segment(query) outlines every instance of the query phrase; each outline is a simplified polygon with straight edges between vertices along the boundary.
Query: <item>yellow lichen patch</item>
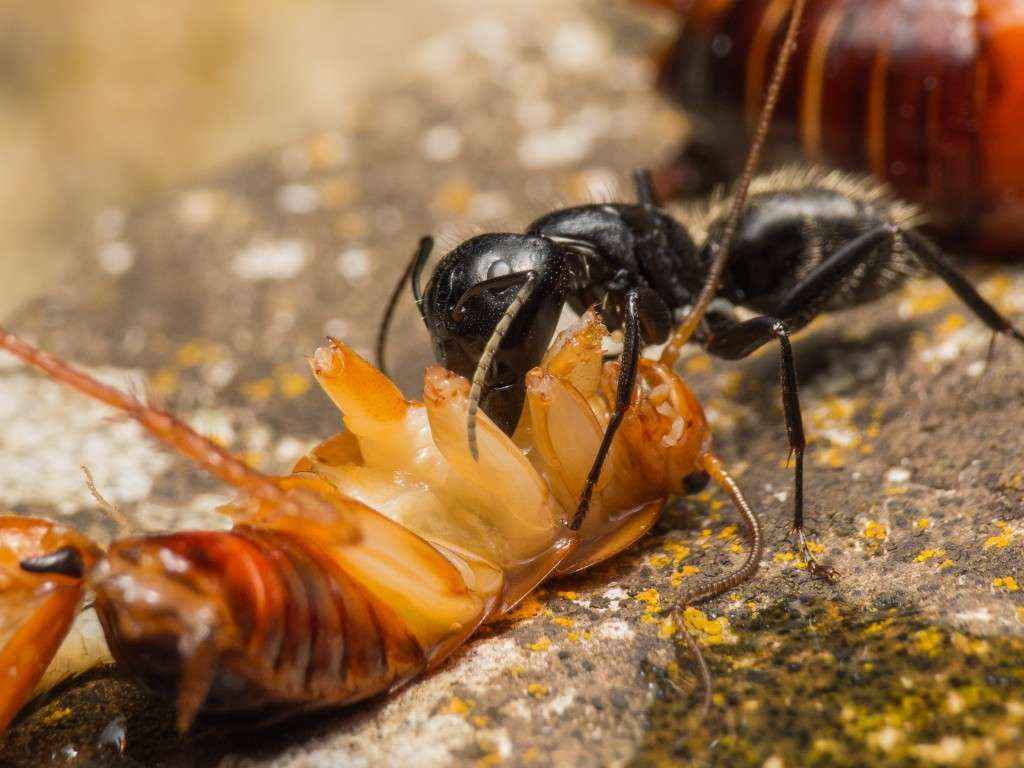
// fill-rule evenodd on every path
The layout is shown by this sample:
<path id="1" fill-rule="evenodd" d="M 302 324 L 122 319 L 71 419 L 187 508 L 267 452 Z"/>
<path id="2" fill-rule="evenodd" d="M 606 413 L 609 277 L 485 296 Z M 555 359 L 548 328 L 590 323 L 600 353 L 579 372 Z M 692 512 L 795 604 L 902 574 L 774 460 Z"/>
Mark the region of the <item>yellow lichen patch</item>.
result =
<path id="1" fill-rule="evenodd" d="M 943 562 L 938 565 L 939 569 L 946 569 L 952 567 L 954 564 L 953 560 L 947 558 Z"/>
<path id="2" fill-rule="evenodd" d="M 534 617 L 542 611 L 544 607 L 539 601 L 535 593 L 529 595 L 520 602 L 513 610 L 506 614 L 506 618 L 513 621 L 517 621 Z"/>
<path id="3" fill-rule="evenodd" d="M 899 313 L 902 318 L 908 318 L 933 312 L 948 304 L 953 298 L 948 288 L 942 282 L 929 280 L 930 281 L 916 281 L 910 284 L 906 291 L 907 297 L 900 303 Z"/>
<path id="4" fill-rule="evenodd" d="M 944 641 L 943 634 L 939 628 L 935 627 L 930 627 L 917 632 L 913 634 L 914 648 L 917 652 L 928 655 L 937 655 Z"/>
<path id="5" fill-rule="evenodd" d="M 1024 624 L 1024 606 L 1020 606 L 1016 608 L 1017 620 L 1023 624 Z"/>
<path id="6" fill-rule="evenodd" d="M 652 567 L 659 569 L 664 567 L 671 562 L 669 555 L 661 553 L 657 553 L 649 557 L 649 562 Z"/>
<path id="7" fill-rule="evenodd" d="M 451 700 L 440 711 L 441 714 L 465 715 L 472 710 L 475 705 L 475 701 L 462 699 L 454 695 Z"/>
<path id="8" fill-rule="evenodd" d="M 1019 588 L 1018 584 L 1013 576 L 1007 576 L 993 579 L 992 584 L 993 589 L 1009 592 L 1017 592 Z"/>
<path id="9" fill-rule="evenodd" d="M 148 386 L 149 390 L 155 395 L 161 397 L 165 397 L 171 395 L 177 390 L 179 383 L 179 378 L 178 373 L 170 369 L 165 368 L 160 370 L 149 379 Z"/>
<path id="10" fill-rule="evenodd" d="M 277 372 L 277 381 L 281 394 L 287 399 L 293 399 L 303 395 L 310 389 L 310 377 L 301 375 L 294 371 L 287 370 Z"/>
<path id="11" fill-rule="evenodd" d="M 867 521 L 862 535 L 869 540 L 884 541 L 888 538 L 888 531 L 886 526 L 875 521 Z"/>
<path id="12" fill-rule="evenodd" d="M 576 600 L 579 598 L 579 594 L 574 591 L 558 591 L 556 593 L 558 597 L 569 600 Z"/>
<path id="13" fill-rule="evenodd" d="M 740 554 L 744 551 L 742 545 L 737 542 L 733 542 L 735 543 L 730 544 L 729 551 L 735 554 Z"/>
<path id="14" fill-rule="evenodd" d="M 650 588 L 636 594 L 635 599 L 645 604 L 645 611 L 660 610 L 660 595 L 655 588 Z"/>
<path id="15" fill-rule="evenodd" d="M 819 543 L 815 541 L 811 540 L 806 540 L 807 548 L 811 553 L 816 554 L 820 554 L 825 551 L 825 547 Z"/>
<path id="16" fill-rule="evenodd" d="M 931 525 L 931 519 L 926 517 L 922 517 L 915 520 L 914 526 L 917 530 L 921 531 L 925 531 L 929 529 Z"/>
<path id="17" fill-rule="evenodd" d="M 792 552 L 779 552 L 774 555 L 774 561 L 780 563 L 788 563 L 794 561 L 796 558 L 796 554 Z"/>
<path id="18" fill-rule="evenodd" d="M 268 400 L 273 396 L 275 389 L 275 384 L 273 380 L 269 378 L 263 378 L 253 381 L 247 382 L 241 385 L 240 390 L 243 396 L 250 400 L 260 402 Z"/>
<path id="19" fill-rule="evenodd" d="M 690 565 L 686 565 L 681 570 L 674 572 L 670 578 L 670 585 L 675 588 L 679 588 L 684 578 L 691 576 L 699 572 L 700 568 Z"/>
<path id="20" fill-rule="evenodd" d="M 678 567 L 682 560 L 686 558 L 691 552 L 690 548 L 677 542 L 666 542 L 664 545 L 665 549 L 672 555 L 674 567 Z"/>
<path id="21" fill-rule="evenodd" d="M 694 637 L 708 645 L 727 643 L 732 644 L 738 641 L 732 630 L 727 617 L 721 617 L 711 620 L 701 610 L 691 606 L 684 610 L 684 626 Z"/>
<path id="22" fill-rule="evenodd" d="M 527 693 L 534 698 L 543 698 L 550 694 L 550 687 L 542 683 L 532 683 L 527 686 Z"/>
<path id="23" fill-rule="evenodd" d="M 485 727 L 491 723 L 488 717 L 484 715 L 475 715 L 470 718 L 470 722 L 477 728 L 481 728 Z"/>
<path id="24" fill-rule="evenodd" d="M 531 651 L 538 652 L 544 652 L 549 650 L 551 646 L 551 641 L 547 636 L 543 636 L 535 642 L 529 644 L 528 646 Z"/>
<path id="25" fill-rule="evenodd" d="M 464 215 L 475 192 L 473 187 L 462 178 L 455 178 L 447 181 L 440 186 L 433 202 L 441 213 Z"/>
<path id="26" fill-rule="evenodd" d="M 677 628 L 672 617 L 668 617 L 661 621 L 658 632 L 658 637 L 661 639 L 669 639 L 676 633 Z"/>
<path id="27" fill-rule="evenodd" d="M 200 365 L 205 362 L 205 358 L 203 346 L 199 343 L 193 342 L 183 345 L 178 351 L 175 357 L 178 364 L 183 367 L 194 367 Z"/>
<path id="28" fill-rule="evenodd" d="M 718 534 L 718 538 L 722 540 L 727 540 L 731 539 L 735 537 L 737 533 L 737 525 L 731 524 L 722 529 Z"/>
<path id="29" fill-rule="evenodd" d="M 566 638 L 571 642 L 575 643 L 579 642 L 580 637 L 580 633 L 574 630 L 567 633 Z"/>
<path id="30" fill-rule="evenodd" d="M 844 448 L 837 446 L 831 446 L 813 451 L 817 465 L 837 469 L 845 467 L 847 460 L 847 452 Z"/>
<path id="31" fill-rule="evenodd" d="M 941 323 L 936 328 L 937 332 L 943 335 L 947 335 L 956 331 L 963 327 L 966 323 L 966 319 L 962 314 L 956 313 L 951 313 L 945 317 Z"/>
<path id="32" fill-rule="evenodd" d="M 565 617 L 556 617 L 553 619 L 553 623 L 564 628 L 570 629 L 574 627 L 575 623 L 572 619 Z"/>
<path id="33" fill-rule="evenodd" d="M 923 563 L 935 558 L 944 557 L 945 553 L 943 550 L 937 549 L 924 549 L 915 557 L 914 562 L 919 563 Z"/>
<path id="34" fill-rule="evenodd" d="M 1012 542 L 1015 532 L 1007 523 L 998 520 L 994 523 L 1000 530 L 999 534 L 988 537 L 983 545 L 983 549 L 998 548 L 1006 548 Z"/>

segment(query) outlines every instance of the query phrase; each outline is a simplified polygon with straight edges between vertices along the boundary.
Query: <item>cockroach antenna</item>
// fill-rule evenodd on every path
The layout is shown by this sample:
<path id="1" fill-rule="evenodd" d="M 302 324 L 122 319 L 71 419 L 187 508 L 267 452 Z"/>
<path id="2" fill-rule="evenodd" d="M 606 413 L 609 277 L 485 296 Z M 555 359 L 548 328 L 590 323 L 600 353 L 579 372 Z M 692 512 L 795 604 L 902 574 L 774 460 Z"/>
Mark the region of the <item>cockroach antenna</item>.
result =
<path id="1" fill-rule="evenodd" d="M 412 289 L 416 305 L 422 316 L 422 294 L 420 288 L 420 278 L 423 269 L 432 251 L 434 242 L 432 237 L 427 236 L 422 238 L 416 251 L 406 267 L 400 279 L 394 288 L 388 300 L 383 317 L 379 326 L 376 344 L 376 355 L 377 367 L 387 375 L 386 358 L 386 347 L 392 321 L 398 301 L 408 282 L 412 281 Z"/>
<path id="2" fill-rule="evenodd" d="M 525 281 L 505 311 L 490 337 L 481 356 L 473 376 L 469 398 L 467 421 L 468 442 L 471 455 L 475 461 L 479 459 L 476 432 L 476 416 L 482 392 L 483 383 L 498 348 L 513 320 L 531 295 L 537 279 L 537 272 L 528 272 Z"/>
<path id="3" fill-rule="evenodd" d="M 675 331 L 667 345 L 663 348 L 660 358 L 661 363 L 673 365 L 678 359 L 683 348 L 699 325 L 718 290 L 722 276 L 729 259 L 732 241 L 746 200 L 750 184 L 756 171 L 790 60 L 795 49 L 798 30 L 805 8 L 806 0 L 794 0 L 784 41 L 766 95 L 742 174 L 733 194 L 731 208 L 713 260 L 705 279 L 701 293 L 683 322 Z"/>

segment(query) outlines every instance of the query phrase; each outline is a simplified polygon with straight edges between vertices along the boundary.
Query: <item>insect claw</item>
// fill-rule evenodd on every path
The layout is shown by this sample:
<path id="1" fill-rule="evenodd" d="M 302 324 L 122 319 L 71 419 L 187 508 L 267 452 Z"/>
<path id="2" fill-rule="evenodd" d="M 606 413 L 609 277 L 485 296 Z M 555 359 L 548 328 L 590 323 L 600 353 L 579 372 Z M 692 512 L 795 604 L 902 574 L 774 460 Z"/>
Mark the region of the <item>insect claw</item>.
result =
<path id="1" fill-rule="evenodd" d="M 184 734 L 190 729 L 200 708 L 205 701 L 212 685 L 218 652 L 212 633 L 208 628 L 202 634 L 201 639 L 191 638 L 183 651 L 184 663 L 176 707 L 176 726 L 179 733 Z"/>

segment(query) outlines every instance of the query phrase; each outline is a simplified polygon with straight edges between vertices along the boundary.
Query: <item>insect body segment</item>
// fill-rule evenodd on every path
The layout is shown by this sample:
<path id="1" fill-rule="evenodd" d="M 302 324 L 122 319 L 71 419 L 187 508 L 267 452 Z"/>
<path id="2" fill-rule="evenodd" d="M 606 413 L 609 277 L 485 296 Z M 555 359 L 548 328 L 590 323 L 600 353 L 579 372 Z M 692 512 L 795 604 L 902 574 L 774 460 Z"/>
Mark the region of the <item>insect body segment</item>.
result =
<path id="1" fill-rule="evenodd" d="M 1015 0 L 988 0 L 967 4 L 951 0 L 815 0 L 809 4 L 794 59 L 783 88 L 771 137 L 777 159 L 791 159 L 798 150 L 806 159 L 856 171 L 864 171 L 890 183 L 898 193 L 924 205 L 938 225 L 954 230 L 959 245 L 969 233 L 976 248 L 1011 256 L 1024 242 L 1024 150 L 1017 138 L 1024 110 L 1020 57 L 1024 49 L 1024 16 Z M 770 67 L 779 49 L 791 0 L 701 0 L 675 4 L 683 15 L 678 39 L 662 62 L 659 86 L 694 115 L 695 135 L 679 161 L 658 175 L 660 192 L 698 192 L 734 177 L 757 116 Z"/>
<path id="2" fill-rule="evenodd" d="M 692 593 L 703 599 L 751 576 L 761 558 L 758 522 L 711 452 L 708 426 L 699 405 L 679 378 L 661 364 L 643 360 L 587 515 L 575 531 L 569 524 L 617 400 L 618 365 L 601 361 L 605 326 L 592 311 L 559 337 L 524 381 L 525 418 L 512 437 L 482 414 L 478 426 L 478 459 L 468 448 L 469 383 L 437 365 L 426 370 L 423 402 L 406 400 L 387 377 L 338 340 L 318 350 L 309 362 L 317 380 L 343 413 L 347 430 L 321 443 L 284 478 L 264 475 L 224 453 L 223 463 L 239 462 L 230 473 L 212 459 L 207 440 L 178 420 L 123 395 L 119 405 L 181 454 L 211 462 L 242 494 L 222 510 L 236 522 L 232 531 L 198 531 L 115 539 L 105 553 L 79 535 L 44 521 L 0 517 L 0 672 L 18 683 L 0 690 L 0 714 L 6 727 L 47 667 L 88 588 L 116 663 L 176 700 L 179 728 L 186 730 L 199 713 L 254 718 L 354 702 L 391 690 L 443 660 L 483 622 L 509 609 L 550 574 L 574 572 L 619 552 L 647 531 L 684 478 L 706 470 L 734 496 L 755 547 L 743 570 Z M 5 333 L 3 347 L 90 395 L 98 384 L 88 375 Z"/>

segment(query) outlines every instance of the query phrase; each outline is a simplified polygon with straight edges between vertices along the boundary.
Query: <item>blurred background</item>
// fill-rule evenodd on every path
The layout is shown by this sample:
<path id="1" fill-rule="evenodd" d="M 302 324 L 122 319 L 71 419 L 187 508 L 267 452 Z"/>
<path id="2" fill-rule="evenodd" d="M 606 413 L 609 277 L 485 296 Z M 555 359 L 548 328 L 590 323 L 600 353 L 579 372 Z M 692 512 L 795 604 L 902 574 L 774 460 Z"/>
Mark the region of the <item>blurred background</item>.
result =
<path id="1" fill-rule="evenodd" d="M 482 11 L 476 0 L 250 0 L 243 2 L 96 0 L 86 3 L 75 0 L 8 0 L 0 5 L 0 275 L 0 317 L 57 279 L 77 244 L 132 205 L 259 150 L 345 120 L 348 104 L 383 80 L 400 77 L 416 47 L 453 23 Z M 533 14 L 552 0 L 488 0 L 487 9 L 512 8 Z M 559 5 L 578 5 L 581 0 L 558 0 Z"/>

